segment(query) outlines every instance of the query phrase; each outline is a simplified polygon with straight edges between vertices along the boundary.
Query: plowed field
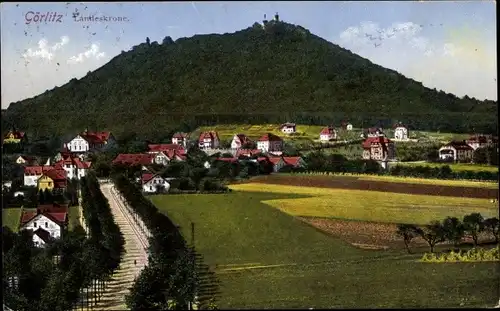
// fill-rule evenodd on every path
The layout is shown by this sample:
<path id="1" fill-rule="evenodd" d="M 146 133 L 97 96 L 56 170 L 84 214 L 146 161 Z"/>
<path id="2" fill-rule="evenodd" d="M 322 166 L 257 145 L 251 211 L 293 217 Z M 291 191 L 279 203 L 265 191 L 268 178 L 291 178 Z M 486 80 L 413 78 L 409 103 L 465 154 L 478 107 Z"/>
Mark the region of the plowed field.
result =
<path id="1" fill-rule="evenodd" d="M 363 180 L 356 177 L 322 176 L 310 176 L 294 175 L 296 176 L 273 174 L 275 175 L 260 176 L 250 182 L 255 183 L 272 184 L 326 188 L 330 188 L 373 191 L 412 194 L 458 197 L 475 198 L 481 198 L 485 199 L 498 198 L 498 189 L 491 189 L 472 187 L 446 186 L 438 185 L 417 184 Z"/>

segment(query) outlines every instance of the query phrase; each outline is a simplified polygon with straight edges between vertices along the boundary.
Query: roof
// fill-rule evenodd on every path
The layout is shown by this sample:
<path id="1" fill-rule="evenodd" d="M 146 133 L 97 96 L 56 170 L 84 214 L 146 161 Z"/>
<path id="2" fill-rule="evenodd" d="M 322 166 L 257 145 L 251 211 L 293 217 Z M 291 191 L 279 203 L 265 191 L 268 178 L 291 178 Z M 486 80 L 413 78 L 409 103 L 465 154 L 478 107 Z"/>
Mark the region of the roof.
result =
<path id="1" fill-rule="evenodd" d="M 282 139 L 278 136 L 271 133 L 265 133 L 260 139 L 259 137 L 259 141 L 282 141 Z"/>
<path id="2" fill-rule="evenodd" d="M 75 166 L 79 169 L 86 169 L 90 168 L 91 164 L 91 162 L 84 162 L 80 160 L 80 158 L 70 155 L 63 155 L 61 160 L 55 163 L 54 166 L 59 167 L 60 167 L 64 165 L 70 165 Z"/>
<path id="3" fill-rule="evenodd" d="M 141 180 L 143 184 L 144 184 L 152 180 L 153 178 L 158 177 L 162 178 L 163 179 L 159 174 L 147 173 L 143 173 L 141 177 Z"/>
<path id="4" fill-rule="evenodd" d="M 28 155 L 20 155 L 18 158 L 20 157 L 21 158 L 28 162 L 37 160 L 37 157 Z"/>
<path id="5" fill-rule="evenodd" d="M 287 127 L 296 127 L 296 124 L 295 123 L 291 123 L 288 122 L 281 124 L 280 128 Z"/>
<path id="6" fill-rule="evenodd" d="M 378 137 L 369 137 L 362 143 L 362 147 L 365 148 L 371 148 L 372 144 L 380 144 L 384 145 L 392 143 L 392 141 L 386 137 L 380 136 Z"/>
<path id="7" fill-rule="evenodd" d="M 173 136 L 173 138 L 179 138 L 177 139 L 187 138 L 188 136 L 188 134 L 183 132 L 176 132 Z"/>
<path id="8" fill-rule="evenodd" d="M 21 216 L 21 226 L 23 226 L 40 214 L 50 219 L 56 223 L 60 225 L 62 225 L 66 222 L 67 218 L 67 213 L 65 212 L 44 212 L 40 213 L 36 212 L 23 212 Z"/>
<path id="9" fill-rule="evenodd" d="M 238 149 L 236 152 L 235 157 L 244 156 L 251 156 L 262 153 L 263 152 L 259 149 Z"/>
<path id="10" fill-rule="evenodd" d="M 57 188 L 65 188 L 67 185 L 67 174 L 65 170 L 60 168 L 56 168 L 51 170 L 44 173 L 40 178 L 44 176 L 44 175 L 52 179 L 54 183 L 54 187 Z"/>
<path id="11" fill-rule="evenodd" d="M 215 140 L 219 140 L 219 137 L 217 132 L 213 131 L 210 131 L 206 132 L 201 132 L 199 138 L 199 142 L 203 142 L 205 138 L 206 139 L 209 139 L 210 141 Z"/>
<path id="12" fill-rule="evenodd" d="M 126 165 L 145 165 L 152 164 L 155 156 L 154 154 L 147 154 L 149 153 L 144 154 L 140 153 L 141 154 L 119 154 L 111 163 L 116 164 L 120 163 Z"/>
<path id="13" fill-rule="evenodd" d="M 320 135 L 331 135 L 335 133 L 335 128 L 334 128 L 330 126 L 323 128 L 320 133 Z"/>
<path id="14" fill-rule="evenodd" d="M 25 166 L 24 169 L 24 175 L 43 175 L 43 173 L 47 172 L 54 169 L 56 167 L 52 166 Z"/>
<path id="15" fill-rule="evenodd" d="M 51 237 L 49 232 L 39 227 L 39 228 L 32 233 L 35 235 L 36 235 L 42 240 L 46 243 L 50 241 L 51 239 Z"/>
<path id="16" fill-rule="evenodd" d="M 103 143 L 108 141 L 112 133 L 108 132 L 90 132 L 86 131 L 79 134 L 79 135 L 90 143 L 96 143 L 98 144 Z"/>
<path id="17" fill-rule="evenodd" d="M 382 132 L 382 129 L 378 127 L 370 127 L 372 128 L 368 128 L 367 131 L 369 133 L 373 133 Z"/>
<path id="18" fill-rule="evenodd" d="M 400 122 L 399 122 L 393 125 L 394 130 L 395 129 L 399 127 L 407 128 L 407 126 Z"/>
<path id="19" fill-rule="evenodd" d="M 452 141 L 442 146 L 445 147 L 452 147 L 458 150 L 472 150 L 474 149 L 470 146 L 464 141 Z"/>
<path id="20" fill-rule="evenodd" d="M 303 159 L 300 157 L 283 157 L 285 164 L 294 166 L 298 166 L 300 162 Z"/>
<path id="21" fill-rule="evenodd" d="M 186 153 L 186 151 L 182 145 L 174 144 L 148 144 L 149 152 L 163 152 L 166 154 L 172 151 L 174 151 L 178 154 L 182 155 Z"/>
<path id="22" fill-rule="evenodd" d="M 283 160 L 283 158 L 281 157 L 270 157 L 268 158 L 270 162 L 274 165 L 278 164 L 279 162 Z"/>
<path id="23" fill-rule="evenodd" d="M 235 136 L 238 138 L 242 145 L 248 143 L 252 141 L 244 134 L 236 134 Z"/>

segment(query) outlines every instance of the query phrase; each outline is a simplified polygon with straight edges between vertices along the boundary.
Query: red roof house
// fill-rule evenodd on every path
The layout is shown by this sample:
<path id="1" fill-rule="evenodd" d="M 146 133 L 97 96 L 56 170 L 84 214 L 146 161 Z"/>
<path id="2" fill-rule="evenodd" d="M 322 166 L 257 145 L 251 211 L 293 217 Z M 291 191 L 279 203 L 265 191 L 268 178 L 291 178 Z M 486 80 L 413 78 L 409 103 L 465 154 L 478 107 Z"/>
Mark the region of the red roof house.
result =
<path id="1" fill-rule="evenodd" d="M 204 132 L 200 133 L 199 140 L 199 148 L 209 148 L 214 149 L 219 147 L 219 144 L 220 140 L 217 132 L 213 131 L 207 131 L 209 132 Z"/>

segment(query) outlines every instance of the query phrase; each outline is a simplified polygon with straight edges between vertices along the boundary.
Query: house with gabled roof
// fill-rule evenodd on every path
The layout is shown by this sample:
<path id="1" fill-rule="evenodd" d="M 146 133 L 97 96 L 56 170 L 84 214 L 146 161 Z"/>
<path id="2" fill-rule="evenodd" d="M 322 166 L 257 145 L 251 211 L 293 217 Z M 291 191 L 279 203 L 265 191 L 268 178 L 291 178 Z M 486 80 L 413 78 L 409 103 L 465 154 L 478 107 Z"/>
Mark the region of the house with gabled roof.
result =
<path id="1" fill-rule="evenodd" d="M 170 185 L 168 181 L 164 178 L 158 174 L 148 173 L 143 173 L 141 176 L 141 183 L 143 191 L 147 193 L 152 193 L 160 191 L 165 191 L 166 193 L 170 189 Z"/>
<path id="2" fill-rule="evenodd" d="M 376 137 L 368 137 L 362 144 L 363 149 L 363 153 L 362 157 L 366 160 L 387 161 L 395 159 L 395 150 L 394 143 L 389 139 L 383 136 L 378 136 Z"/>
<path id="3" fill-rule="evenodd" d="M 407 126 L 400 122 L 398 122 L 393 126 L 394 130 L 394 139 L 397 140 L 401 141 L 405 141 L 409 140 L 409 131 Z"/>
<path id="4" fill-rule="evenodd" d="M 280 131 L 286 134 L 296 133 L 296 124 L 294 123 L 287 122 L 280 125 Z"/>
<path id="5" fill-rule="evenodd" d="M 342 129 L 347 131 L 351 131 L 353 130 L 353 126 L 352 123 L 346 121 L 342 121 L 341 123 L 341 127 Z"/>
<path id="6" fill-rule="evenodd" d="M 277 157 L 268 157 L 268 159 L 273 165 L 273 170 L 274 172 L 278 172 L 284 167 L 289 166 L 295 168 L 304 168 L 306 167 L 306 163 L 303 159 L 302 157 L 292 157 L 281 156 Z"/>
<path id="7" fill-rule="evenodd" d="M 55 163 L 54 162 L 54 167 L 63 169 L 66 171 L 66 175 L 68 179 L 75 179 L 79 180 L 83 177 L 86 176 L 91 166 L 91 162 L 86 161 L 82 161 L 79 157 L 64 156 L 63 159 Z"/>
<path id="8" fill-rule="evenodd" d="M 147 152 L 154 155 L 154 163 L 162 165 L 167 165 L 170 161 L 175 160 L 180 161 L 184 161 L 186 157 L 186 151 L 183 145 L 177 144 L 148 144 L 149 151 Z"/>
<path id="9" fill-rule="evenodd" d="M 321 131 L 319 137 L 320 135 L 320 141 L 325 142 L 326 142 L 337 139 L 337 132 L 333 126 L 327 126 L 329 127 L 324 127 Z"/>
<path id="10" fill-rule="evenodd" d="M 467 144 L 475 150 L 479 148 L 494 146 L 498 146 L 498 139 L 496 136 L 488 135 L 474 134 L 476 135 L 471 135 L 466 141 Z"/>
<path id="11" fill-rule="evenodd" d="M 101 150 L 111 146 L 116 143 L 114 136 L 109 132 L 90 132 L 86 129 L 84 132 L 80 133 L 63 146 L 68 149 L 69 152 L 78 153 L 84 153 L 95 150 Z"/>
<path id="12" fill-rule="evenodd" d="M 262 152 L 262 150 L 258 149 L 238 149 L 235 154 L 235 157 L 238 158 L 242 156 L 246 157 L 250 157 L 261 154 Z"/>
<path id="13" fill-rule="evenodd" d="M 364 130 L 364 137 L 368 138 L 373 137 L 385 136 L 384 132 L 383 132 L 382 128 L 378 127 L 370 127 L 372 128 L 368 128 L 365 132 Z"/>
<path id="14" fill-rule="evenodd" d="M 239 149 L 246 145 L 247 144 L 253 142 L 244 134 L 235 134 L 231 142 L 231 148 L 234 149 Z"/>
<path id="15" fill-rule="evenodd" d="M 447 160 L 461 162 L 472 162 L 473 158 L 473 153 L 474 149 L 465 141 L 451 141 L 440 148 L 438 152 L 439 156 L 439 159 L 443 160 Z"/>
<path id="16" fill-rule="evenodd" d="M 173 135 L 172 140 L 172 144 L 175 144 L 183 146 L 185 148 L 187 147 L 187 143 L 188 135 L 189 134 L 181 132 L 177 132 Z"/>
<path id="17" fill-rule="evenodd" d="M 51 191 L 55 190 L 60 191 L 66 189 L 67 183 L 67 174 L 65 170 L 59 167 L 58 167 L 51 170 L 44 172 L 42 176 L 37 180 L 37 185 L 38 189 L 43 191 L 47 189 Z"/>
<path id="18" fill-rule="evenodd" d="M 263 152 L 269 152 L 273 153 L 278 152 L 282 152 L 283 148 L 283 140 L 278 136 L 271 133 L 267 133 L 262 136 L 259 139 L 257 143 L 257 149 L 261 150 Z"/>
<path id="19" fill-rule="evenodd" d="M 38 182 L 38 180 L 44 173 L 54 169 L 56 167 L 52 166 L 25 166 L 24 169 L 24 186 L 33 187 L 37 186 Z"/>
<path id="20" fill-rule="evenodd" d="M 21 216 L 20 230 L 30 230 L 38 233 L 33 235 L 33 241 L 37 247 L 42 247 L 52 239 L 59 239 L 62 235 L 68 224 L 68 214 L 65 212 L 43 212 L 38 210 L 35 212 L 23 212 Z M 44 231 L 39 231 L 40 228 Z"/>
<path id="21" fill-rule="evenodd" d="M 36 156 L 24 155 L 20 155 L 20 156 L 16 158 L 15 163 L 21 165 L 28 165 L 33 166 L 38 165 L 42 165 L 39 160 Z M 50 165 L 50 160 L 48 164 L 45 165 Z"/>
<path id="22" fill-rule="evenodd" d="M 209 131 L 207 132 L 202 132 L 199 137 L 198 144 L 200 149 L 214 149 L 219 148 L 220 144 L 220 140 L 217 132 L 213 131 Z"/>

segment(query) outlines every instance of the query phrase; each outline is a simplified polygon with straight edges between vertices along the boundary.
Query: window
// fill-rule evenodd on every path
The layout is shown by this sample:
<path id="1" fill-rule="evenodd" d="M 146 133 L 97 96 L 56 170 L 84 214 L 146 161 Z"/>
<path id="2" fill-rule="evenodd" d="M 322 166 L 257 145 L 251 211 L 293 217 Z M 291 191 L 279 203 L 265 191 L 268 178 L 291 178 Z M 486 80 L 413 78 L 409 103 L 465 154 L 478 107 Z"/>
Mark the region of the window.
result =
<path id="1" fill-rule="evenodd" d="M 36 228 L 37 227 L 37 223 L 35 221 L 34 223 L 34 227 Z"/>
<path id="2" fill-rule="evenodd" d="M 45 228 L 48 228 L 48 222 L 45 222 Z"/>
<path id="3" fill-rule="evenodd" d="M 48 185 L 49 187 L 52 186 L 52 182 L 48 182 Z"/>

